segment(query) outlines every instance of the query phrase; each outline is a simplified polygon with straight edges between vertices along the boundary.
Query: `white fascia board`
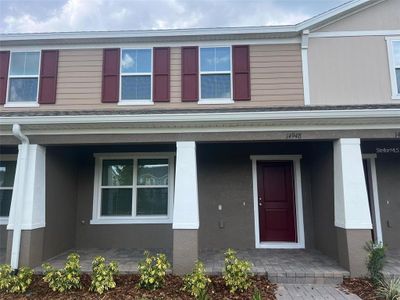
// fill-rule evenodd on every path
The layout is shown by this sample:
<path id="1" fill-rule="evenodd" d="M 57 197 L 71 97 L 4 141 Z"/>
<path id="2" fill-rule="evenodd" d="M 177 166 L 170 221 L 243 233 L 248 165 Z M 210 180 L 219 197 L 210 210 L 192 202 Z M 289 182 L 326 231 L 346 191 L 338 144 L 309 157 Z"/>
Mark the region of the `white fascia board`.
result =
<path id="1" fill-rule="evenodd" d="M 93 31 L 71 32 L 59 32 L 37 33 L 0 34 L 0 41 L 14 41 L 37 40 L 75 39 L 93 39 L 116 38 L 130 38 L 153 37 L 163 37 L 186 36 L 213 35 L 227 35 L 250 34 L 286 33 L 292 33 L 297 32 L 296 25 L 284 25 L 282 26 L 259 26 L 237 27 L 205 28 L 183 29 L 144 30 L 108 31 Z"/>
<path id="2" fill-rule="evenodd" d="M 389 118 L 391 117 L 400 118 L 400 109 L 395 108 L 391 109 L 365 109 L 343 110 L 319 110 L 297 111 L 286 111 L 248 112 L 194 113 L 153 114 L 147 114 L 107 115 L 75 115 L 53 116 L 22 116 L 0 117 L 0 125 L 11 125 L 17 123 L 23 125 L 65 124 L 96 124 L 119 123 L 153 123 L 157 122 L 161 123 L 168 122 L 185 122 L 240 121 L 288 120 L 311 119 L 342 119 L 365 118 Z"/>
<path id="3" fill-rule="evenodd" d="M 386 0 L 377 1 L 369 0 L 354 0 L 334 8 L 302 22 L 296 25 L 297 30 L 299 31 L 313 27 L 331 18 L 334 18 L 339 15 L 345 13 L 345 12 L 364 5 L 368 3 L 375 4 Z"/>

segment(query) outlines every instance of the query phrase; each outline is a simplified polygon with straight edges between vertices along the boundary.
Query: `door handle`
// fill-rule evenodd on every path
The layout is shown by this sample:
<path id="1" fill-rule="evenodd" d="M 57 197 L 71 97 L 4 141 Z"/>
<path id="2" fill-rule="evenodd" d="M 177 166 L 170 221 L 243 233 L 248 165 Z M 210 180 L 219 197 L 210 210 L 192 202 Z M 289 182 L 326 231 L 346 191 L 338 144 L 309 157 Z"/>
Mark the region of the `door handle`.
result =
<path id="1" fill-rule="evenodd" d="M 263 205 L 261 201 L 262 201 L 262 198 L 260 196 L 258 200 L 259 200 L 259 206 L 262 206 Z"/>

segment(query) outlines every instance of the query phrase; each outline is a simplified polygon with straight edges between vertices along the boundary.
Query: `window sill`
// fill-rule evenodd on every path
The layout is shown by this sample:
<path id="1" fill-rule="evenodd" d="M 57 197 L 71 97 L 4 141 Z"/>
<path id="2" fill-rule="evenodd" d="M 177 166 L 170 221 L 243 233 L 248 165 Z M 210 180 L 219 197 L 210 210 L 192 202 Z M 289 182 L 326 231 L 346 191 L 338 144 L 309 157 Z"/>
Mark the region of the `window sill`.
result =
<path id="1" fill-rule="evenodd" d="M 39 107 L 40 105 L 36 102 L 16 102 L 12 103 L 8 102 L 4 104 L 4 107 L 35 107 Z"/>
<path id="2" fill-rule="evenodd" d="M 198 104 L 234 104 L 234 101 L 231 99 L 200 99 L 198 102 Z"/>
<path id="3" fill-rule="evenodd" d="M 392 95 L 392 100 L 400 100 L 400 94 L 398 95 Z"/>
<path id="4" fill-rule="evenodd" d="M 118 224 L 172 224 L 172 218 L 168 217 L 153 217 L 133 218 L 129 218 L 121 217 L 119 218 L 99 218 L 90 220 L 90 224 L 93 225 L 99 225 Z"/>
<path id="5" fill-rule="evenodd" d="M 0 217 L 0 225 L 8 225 L 8 217 Z"/>
<path id="6" fill-rule="evenodd" d="M 118 103 L 118 105 L 124 106 L 127 105 L 154 105 L 154 102 L 150 100 L 120 100 Z"/>

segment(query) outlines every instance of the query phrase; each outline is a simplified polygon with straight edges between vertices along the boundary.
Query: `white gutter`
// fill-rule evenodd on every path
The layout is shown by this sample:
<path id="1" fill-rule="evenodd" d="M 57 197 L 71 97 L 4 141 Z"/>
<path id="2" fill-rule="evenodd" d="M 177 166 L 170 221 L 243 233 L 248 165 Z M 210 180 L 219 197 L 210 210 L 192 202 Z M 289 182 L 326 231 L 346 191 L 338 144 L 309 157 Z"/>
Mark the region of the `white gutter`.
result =
<path id="1" fill-rule="evenodd" d="M 16 197 L 13 197 L 15 202 L 13 212 L 13 235 L 11 253 L 11 267 L 15 270 L 17 270 L 19 265 L 20 248 L 21 244 L 21 235 L 22 231 L 21 226 L 21 217 L 23 209 L 23 201 L 25 197 L 25 189 L 23 188 L 25 185 L 27 169 L 28 162 L 27 158 L 28 154 L 29 140 L 27 136 L 22 133 L 21 128 L 19 124 L 13 124 L 12 132 L 15 137 L 21 141 L 21 146 L 19 150 L 18 161 L 17 167 L 19 176 L 15 178 L 15 182 L 19 180 L 19 184 L 17 185 L 14 182 L 14 186 L 20 187 L 15 190 L 16 194 Z"/>
<path id="2" fill-rule="evenodd" d="M 384 108 L 380 109 L 362 109 L 340 110 L 318 110 L 296 111 L 280 111 L 220 112 L 178 113 L 155 113 L 133 114 L 110 114 L 88 115 L 71 115 L 43 116 L 2 116 L 0 119 L 0 125 L 11 125 L 15 123 L 26 125 L 65 124 L 98 124 L 121 123 L 153 123 L 157 122 L 161 123 L 172 122 L 213 122 L 236 121 L 256 121 L 279 120 L 286 120 L 339 119 L 382 118 L 400 117 L 400 108 Z"/>

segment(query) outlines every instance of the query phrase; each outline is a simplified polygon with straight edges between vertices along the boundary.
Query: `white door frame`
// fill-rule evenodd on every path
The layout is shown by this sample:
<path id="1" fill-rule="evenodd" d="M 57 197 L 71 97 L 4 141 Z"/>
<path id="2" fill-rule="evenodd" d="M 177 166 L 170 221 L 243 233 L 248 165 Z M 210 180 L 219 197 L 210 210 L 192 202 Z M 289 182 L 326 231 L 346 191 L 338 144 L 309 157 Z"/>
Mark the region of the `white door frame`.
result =
<path id="1" fill-rule="evenodd" d="M 380 211 L 379 199 L 378 186 L 376 168 L 376 161 L 377 155 L 375 154 L 364 154 L 363 153 L 362 158 L 367 160 L 369 162 L 371 179 L 371 187 L 372 191 L 373 211 L 375 224 L 373 224 L 374 231 L 375 229 L 376 231 L 376 239 L 378 239 L 374 242 L 379 242 L 383 243 L 383 238 Z"/>
<path id="2" fill-rule="evenodd" d="M 301 155 L 251 155 L 250 158 L 252 161 L 253 193 L 254 209 L 255 240 L 255 247 L 258 248 L 281 249 L 301 249 L 305 248 L 305 238 L 304 229 L 303 208 L 302 191 L 301 178 L 301 168 L 300 163 Z M 261 242 L 259 232 L 259 217 L 257 171 L 257 161 L 293 161 L 294 179 L 296 216 L 296 220 L 297 242 Z"/>

